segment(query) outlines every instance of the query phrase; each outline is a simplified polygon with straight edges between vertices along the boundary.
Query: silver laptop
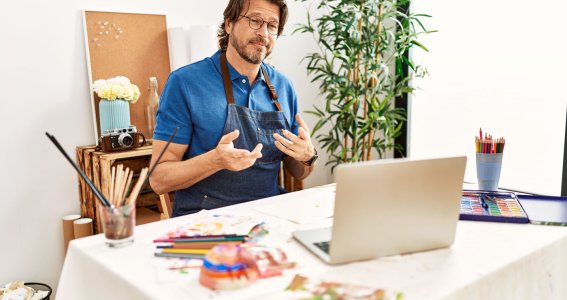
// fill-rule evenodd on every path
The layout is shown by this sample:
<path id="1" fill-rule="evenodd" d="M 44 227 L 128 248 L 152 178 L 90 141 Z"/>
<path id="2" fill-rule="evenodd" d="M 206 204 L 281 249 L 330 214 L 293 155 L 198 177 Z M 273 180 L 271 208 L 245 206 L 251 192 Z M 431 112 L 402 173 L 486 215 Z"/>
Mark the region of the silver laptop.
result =
<path id="1" fill-rule="evenodd" d="M 292 236 L 330 265 L 387 256 L 428 250 L 450 246 L 454 241 L 459 214 L 466 161 L 466 156 L 429 159 L 391 159 L 339 165 L 336 169 L 336 192 L 333 225 L 332 227 L 295 231 Z"/>

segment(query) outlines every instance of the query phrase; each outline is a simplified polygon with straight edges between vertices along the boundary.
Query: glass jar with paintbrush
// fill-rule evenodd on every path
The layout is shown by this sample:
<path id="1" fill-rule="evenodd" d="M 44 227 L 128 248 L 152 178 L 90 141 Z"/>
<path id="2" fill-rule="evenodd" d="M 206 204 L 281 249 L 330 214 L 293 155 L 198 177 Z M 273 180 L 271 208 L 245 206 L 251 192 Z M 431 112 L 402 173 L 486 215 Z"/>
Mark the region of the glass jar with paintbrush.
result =
<path id="1" fill-rule="evenodd" d="M 102 225 L 105 237 L 106 243 L 109 247 L 114 248 L 120 247 L 132 244 L 134 240 L 135 214 L 135 205 L 131 204 L 126 204 L 120 207 L 108 207 L 100 206 L 100 216 L 102 221 Z"/>
<path id="2" fill-rule="evenodd" d="M 130 186 L 132 182 L 133 171 L 127 168 L 125 170 L 121 164 L 116 167 L 112 167 L 111 173 L 110 192 L 109 198 L 110 206 L 100 206 L 100 214 L 102 222 L 102 226 L 107 245 L 112 248 L 125 246 L 133 243 L 134 239 L 135 215 L 135 205 L 136 199 L 148 175 L 147 168 L 142 169 L 136 185 L 132 188 Z M 128 197 L 125 195 L 131 190 Z"/>

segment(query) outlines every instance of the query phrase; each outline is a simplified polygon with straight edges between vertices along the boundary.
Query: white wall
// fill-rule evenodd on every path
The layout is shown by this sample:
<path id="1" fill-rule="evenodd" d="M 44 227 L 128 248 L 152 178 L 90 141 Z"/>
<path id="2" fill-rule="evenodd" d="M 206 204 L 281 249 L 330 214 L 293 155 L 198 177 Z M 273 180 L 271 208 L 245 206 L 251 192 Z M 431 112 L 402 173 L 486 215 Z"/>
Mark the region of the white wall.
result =
<path id="1" fill-rule="evenodd" d="M 124 12 L 158 13 L 167 15 L 168 27 L 199 25 L 218 25 L 227 0 L 202 1 L 198 0 L 173 1 L 127 0 L 101 0 L 55 1 L 23 0 L 10 2 L 0 10 L 0 87 L 1 93 L 0 126 L 4 133 L 0 158 L 2 173 L 0 184 L 2 192 L 0 211 L 0 286 L 12 280 L 39 281 L 56 287 L 63 260 L 61 216 L 79 212 L 77 177 L 74 171 L 44 135 L 45 130 L 54 134 L 73 158 L 75 146 L 91 144 L 94 140 L 81 14 L 82 9 Z M 304 66 L 299 63 L 308 48 L 315 48 L 309 36 L 289 35 L 292 24 L 304 21 L 305 9 L 293 1 L 288 1 L 291 14 L 287 36 L 280 37 L 272 62 L 291 78 L 299 94 L 301 110 L 309 109 L 317 93 L 316 88 L 308 83 Z M 327 183 L 330 177 L 321 167 L 306 182 L 307 187 Z M 306 115 L 307 123 L 313 127 L 314 122 Z"/>
<path id="2" fill-rule="evenodd" d="M 564 13 L 567 9 L 567 2 L 559 0 L 527 1 L 502 0 L 498 1 L 414 1 L 414 12 L 431 14 L 433 18 L 426 22 L 429 28 L 440 30 L 422 39 L 431 52 L 414 51 L 414 58 L 425 65 L 430 71 L 430 76 L 416 83 L 423 89 L 411 98 L 411 135 L 410 156 L 435 156 L 443 154 L 464 154 L 468 155 L 467 179 L 476 182 L 476 172 L 474 148 L 474 136 L 478 134 L 480 128 L 496 137 L 505 136 L 506 140 L 500 186 L 521 190 L 554 195 L 560 195 L 567 97 L 565 92 L 567 63 Z"/>

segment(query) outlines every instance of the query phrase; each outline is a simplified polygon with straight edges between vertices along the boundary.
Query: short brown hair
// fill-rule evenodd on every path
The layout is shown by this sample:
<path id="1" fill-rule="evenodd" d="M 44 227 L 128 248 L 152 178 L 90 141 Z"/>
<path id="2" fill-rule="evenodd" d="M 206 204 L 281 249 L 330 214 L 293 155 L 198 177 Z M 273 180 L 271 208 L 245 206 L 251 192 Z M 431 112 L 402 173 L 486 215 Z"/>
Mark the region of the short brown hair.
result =
<path id="1" fill-rule="evenodd" d="M 223 13 L 224 18 L 218 29 L 217 36 L 219 40 L 219 45 L 222 51 L 226 51 L 228 44 L 229 35 L 225 29 L 225 23 L 227 19 L 232 22 L 236 22 L 240 17 L 242 11 L 246 2 L 248 3 L 249 8 L 251 0 L 230 0 L 228 4 Z M 285 25 L 287 21 L 288 14 L 288 10 L 287 5 L 285 0 L 267 0 L 279 7 L 280 11 L 279 21 L 278 36 L 282 34 Z"/>

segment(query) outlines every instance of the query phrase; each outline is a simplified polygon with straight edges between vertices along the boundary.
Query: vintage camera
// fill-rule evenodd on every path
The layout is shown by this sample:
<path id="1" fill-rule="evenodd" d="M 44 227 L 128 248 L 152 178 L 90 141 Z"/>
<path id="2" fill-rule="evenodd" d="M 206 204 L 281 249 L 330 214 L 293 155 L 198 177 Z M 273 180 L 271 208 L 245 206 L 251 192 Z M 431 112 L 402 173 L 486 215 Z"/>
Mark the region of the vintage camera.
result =
<path id="1" fill-rule="evenodd" d="M 142 133 L 138 133 L 136 128 L 134 125 L 130 125 L 129 128 L 118 128 L 110 130 L 106 130 L 101 137 L 101 141 L 102 151 L 107 152 L 125 150 L 137 148 L 141 146 L 145 143 L 145 138 Z M 140 138 L 143 140 L 140 143 Z"/>

